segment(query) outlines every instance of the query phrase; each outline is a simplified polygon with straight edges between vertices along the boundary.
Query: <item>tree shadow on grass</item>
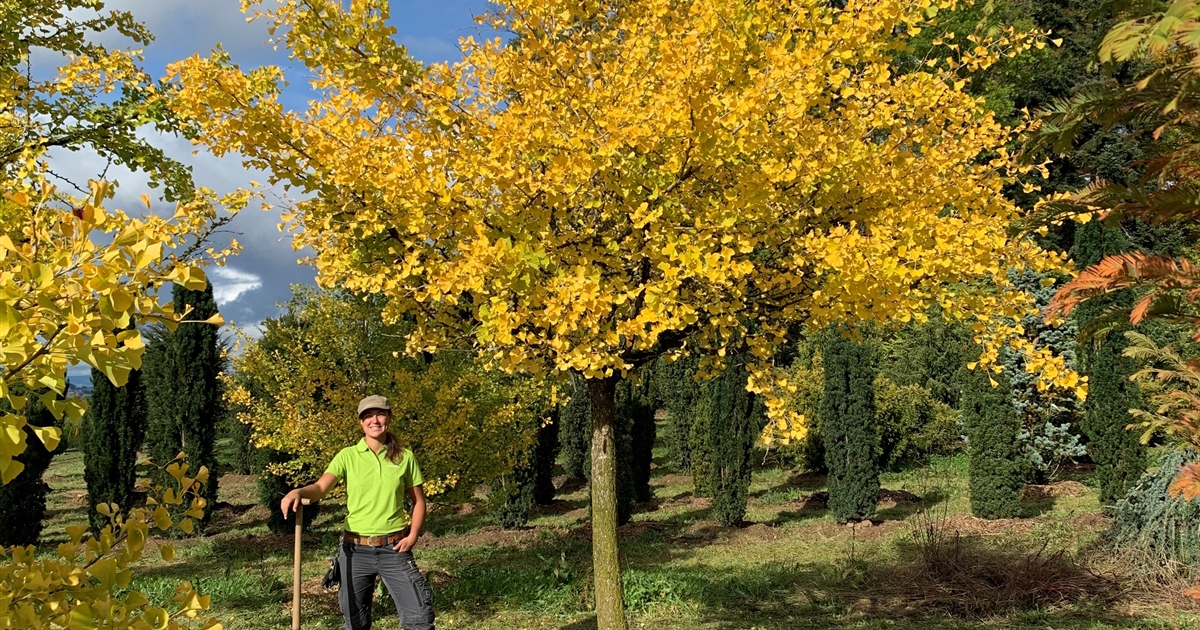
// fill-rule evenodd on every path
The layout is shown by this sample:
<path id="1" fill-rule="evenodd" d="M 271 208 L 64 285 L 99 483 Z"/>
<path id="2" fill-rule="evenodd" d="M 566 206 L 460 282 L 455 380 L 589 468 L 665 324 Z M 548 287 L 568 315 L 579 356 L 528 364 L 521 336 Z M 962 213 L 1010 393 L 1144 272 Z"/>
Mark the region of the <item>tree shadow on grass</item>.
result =
<path id="1" fill-rule="evenodd" d="M 1041 497 L 1034 499 L 1021 499 L 1021 518 L 1027 518 L 1036 517 L 1052 511 L 1057 503 L 1057 497 Z"/>
<path id="2" fill-rule="evenodd" d="M 635 522 L 622 528 L 623 570 L 626 604 L 633 615 L 653 615 L 657 606 L 673 607 L 696 615 L 698 625 L 727 629 L 858 628 L 881 626 L 927 630 L 935 628 L 994 627 L 997 619 L 1024 627 L 1093 628 L 1097 619 L 1120 628 L 1144 627 L 1145 620 L 1125 618 L 1116 611 L 1109 597 L 1118 590 L 1111 581 L 1071 564 L 1067 559 L 989 547 L 983 539 L 946 551 L 930 573 L 922 571 L 922 548 L 899 543 L 896 554 L 879 561 L 844 559 L 820 562 L 777 561 L 724 567 L 717 571 L 707 564 L 686 563 L 718 541 L 740 535 L 738 528 L 723 528 L 689 518 L 663 522 Z M 590 540 L 582 527 L 522 548 L 468 549 L 443 566 L 449 577 L 435 590 L 440 609 L 481 621 L 505 609 L 564 615 L 586 614 L 590 604 Z M 580 630 L 596 627 L 589 616 L 560 626 L 564 630 Z"/>
<path id="3" fill-rule="evenodd" d="M 753 498 L 759 498 L 767 494 L 787 490 L 795 490 L 801 492 L 813 492 L 826 489 L 826 475 L 808 472 L 792 474 L 780 483 L 751 492 L 749 496 Z"/>

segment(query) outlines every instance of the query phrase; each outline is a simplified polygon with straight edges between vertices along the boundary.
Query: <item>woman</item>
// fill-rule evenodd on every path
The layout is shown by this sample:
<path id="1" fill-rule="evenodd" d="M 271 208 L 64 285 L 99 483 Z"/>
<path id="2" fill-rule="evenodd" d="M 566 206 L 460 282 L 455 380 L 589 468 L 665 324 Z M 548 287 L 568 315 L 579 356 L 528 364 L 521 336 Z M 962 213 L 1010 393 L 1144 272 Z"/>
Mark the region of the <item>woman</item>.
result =
<path id="1" fill-rule="evenodd" d="M 411 450 L 401 447 L 396 437 L 388 431 L 392 411 L 386 398 L 372 395 L 362 399 L 357 409 L 364 437 L 355 445 L 342 449 L 315 483 L 289 492 L 280 503 L 284 518 L 304 499 L 321 500 L 336 482 L 346 483 L 348 511 L 338 559 L 342 583 L 339 593 L 339 603 L 344 616 L 346 630 L 366 630 L 372 626 L 371 607 L 377 575 L 382 578 L 393 599 L 404 630 L 434 630 L 434 618 L 430 590 L 418 569 L 411 551 L 417 542 L 426 512 L 422 475 Z M 405 509 L 405 494 L 412 505 L 411 521 Z"/>

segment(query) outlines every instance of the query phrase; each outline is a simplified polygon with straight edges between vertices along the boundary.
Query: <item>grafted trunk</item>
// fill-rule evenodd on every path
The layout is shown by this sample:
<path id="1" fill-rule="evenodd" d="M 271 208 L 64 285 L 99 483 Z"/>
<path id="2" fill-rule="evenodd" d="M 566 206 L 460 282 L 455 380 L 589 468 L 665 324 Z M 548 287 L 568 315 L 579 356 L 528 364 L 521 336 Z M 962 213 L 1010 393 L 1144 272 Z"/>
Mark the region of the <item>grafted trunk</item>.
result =
<path id="1" fill-rule="evenodd" d="M 615 393 L 618 377 L 589 380 L 592 414 L 591 479 L 593 554 L 595 594 L 598 630 L 627 630 L 623 601 L 623 589 L 621 580 L 617 534 L 617 473 L 615 419 Z"/>

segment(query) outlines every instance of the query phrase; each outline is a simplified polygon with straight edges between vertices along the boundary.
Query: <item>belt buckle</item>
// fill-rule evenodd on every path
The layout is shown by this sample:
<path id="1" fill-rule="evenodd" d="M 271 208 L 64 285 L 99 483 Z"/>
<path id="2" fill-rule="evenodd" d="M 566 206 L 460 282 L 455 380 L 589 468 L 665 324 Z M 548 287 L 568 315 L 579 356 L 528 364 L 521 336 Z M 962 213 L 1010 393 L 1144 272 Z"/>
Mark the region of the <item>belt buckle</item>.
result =
<path id="1" fill-rule="evenodd" d="M 367 536 L 367 546 L 377 547 L 386 545 L 387 541 L 387 535 L 378 535 L 374 536 Z"/>

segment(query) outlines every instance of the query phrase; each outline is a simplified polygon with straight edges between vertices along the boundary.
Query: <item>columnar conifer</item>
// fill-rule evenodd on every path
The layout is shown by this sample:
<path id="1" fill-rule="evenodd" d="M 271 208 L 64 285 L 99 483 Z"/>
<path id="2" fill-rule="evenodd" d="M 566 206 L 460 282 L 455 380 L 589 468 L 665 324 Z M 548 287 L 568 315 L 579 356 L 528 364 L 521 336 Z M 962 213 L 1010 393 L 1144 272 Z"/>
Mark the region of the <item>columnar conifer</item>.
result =
<path id="1" fill-rule="evenodd" d="M 556 490 L 553 482 L 554 470 L 559 451 L 560 411 L 557 407 L 550 418 L 538 429 L 535 453 L 535 464 L 534 499 L 537 504 L 544 505 L 551 503 L 554 498 Z"/>
<path id="2" fill-rule="evenodd" d="M 224 366 L 218 327 L 208 324 L 184 323 L 173 332 L 162 330 L 153 331 L 145 363 L 148 413 L 147 446 L 155 462 L 162 466 L 181 451 L 185 453 L 193 470 L 205 465 L 212 472 L 200 495 L 212 506 L 216 503 L 218 478 L 215 445 L 217 425 L 223 415 L 223 404 L 218 377 Z M 202 290 L 188 290 L 177 284 L 172 292 L 175 309 L 180 312 L 191 306 L 187 320 L 202 321 L 218 313 L 211 285 Z M 205 512 L 206 521 L 211 515 L 211 509 Z"/>
<path id="3" fill-rule="evenodd" d="M 7 484 L 0 484 L 0 547 L 36 544 L 42 531 L 49 487 L 43 480 L 43 475 L 49 466 L 53 456 L 64 448 L 61 442 L 55 451 L 50 451 L 41 444 L 35 442 L 13 459 L 24 464 L 23 472 Z M 29 401 L 21 412 L 31 427 L 46 427 L 55 425 L 54 417 L 36 396 L 28 396 Z M 0 415 L 14 412 L 7 400 L 0 398 Z M 13 395 L 25 395 L 24 387 L 17 386 Z"/>
<path id="4" fill-rule="evenodd" d="M 1012 402 L 1010 386 L 1002 375 L 996 375 L 996 385 L 992 386 L 992 375 L 977 368 L 965 375 L 961 409 L 968 439 L 970 504 L 972 512 L 977 517 L 991 519 L 1016 517 L 1020 515 L 1020 496 L 1024 486 L 1024 457 L 1016 438 L 1022 427 L 1019 416 Z"/>
<path id="5" fill-rule="evenodd" d="M 95 509 L 97 505 L 103 503 L 115 503 L 124 512 L 132 507 L 138 452 L 142 445 L 147 423 L 147 410 L 145 393 L 141 370 L 133 370 L 124 386 L 117 387 L 99 370 L 93 369 L 91 375 L 93 388 L 87 413 L 88 430 L 83 443 L 84 475 L 88 493 L 89 523 L 93 531 L 98 533 L 110 520 Z"/>
<path id="6" fill-rule="evenodd" d="M 1138 385 L 1130 381 L 1130 376 L 1139 369 L 1136 361 L 1122 355 L 1128 343 L 1123 333 L 1131 328 L 1128 324 L 1119 322 L 1101 338 L 1088 339 L 1081 342 L 1077 352 L 1089 381 L 1089 394 L 1084 403 L 1082 429 L 1088 439 L 1087 452 L 1097 467 L 1097 476 L 1100 483 L 1100 500 L 1103 505 L 1114 505 L 1137 483 L 1147 466 L 1146 448 L 1139 443 L 1139 433 L 1125 429 L 1133 420 L 1128 410 L 1142 406 L 1143 398 Z M 1080 269 L 1096 263 L 1106 256 L 1122 252 L 1131 245 L 1120 230 L 1094 220 L 1076 229 L 1073 254 Z M 1075 315 L 1082 326 L 1102 314 L 1109 306 L 1130 304 L 1131 296 L 1125 293 L 1094 298 L 1078 308 Z"/>
<path id="7" fill-rule="evenodd" d="M 704 393 L 711 403 L 705 406 L 708 412 L 709 444 L 713 458 L 708 475 L 709 479 L 707 486 L 711 490 L 713 511 L 718 521 L 725 526 L 740 525 L 745 515 L 751 478 L 752 448 L 761 428 L 758 418 L 762 413 L 761 408 L 756 410 L 756 396 L 746 391 L 748 373 L 742 364 L 728 368 L 717 378 L 704 386 Z"/>
<path id="8" fill-rule="evenodd" d="M 636 385 L 626 380 L 618 390 L 618 412 L 626 417 L 622 422 L 627 425 L 630 445 L 630 459 L 628 465 L 631 481 L 632 498 L 636 502 L 648 501 L 652 496 L 650 481 L 654 446 L 657 432 L 655 421 L 655 412 L 650 391 L 645 382 Z"/>
<path id="9" fill-rule="evenodd" d="M 671 362 L 660 360 L 654 375 L 654 384 L 657 391 L 657 398 L 661 400 L 667 414 L 667 424 L 666 443 L 671 463 L 682 473 L 690 473 L 691 453 L 689 438 L 697 401 L 700 395 L 700 386 L 694 378 L 698 367 L 698 359 L 694 357 L 687 357 Z"/>
<path id="10" fill-rule="evenodd" d="M 567 403 L 563 405 L 560 414 L 562 425 L 559 431 L 560 454 L 565 474 L 572 479 L 586 479 L 590 473 L 590 465 L 589 452 L 591 436 L 591 426 L 590 403 L 588 388 L 584 385 L 568 392 L 570 397 Z"/>
<path id="11" fill-rule="evenodd" d="M 828 474 L 829 510 L 838 522 L 859 521 L 873 517 L 879 495 L 878 438 L 875 426 L 874 371 L 867 349 L 844 334 L 836 327 L 826 333 L 823 356 L 824 362 L 824 390 L 821 402 L 821 426 Z"/>

